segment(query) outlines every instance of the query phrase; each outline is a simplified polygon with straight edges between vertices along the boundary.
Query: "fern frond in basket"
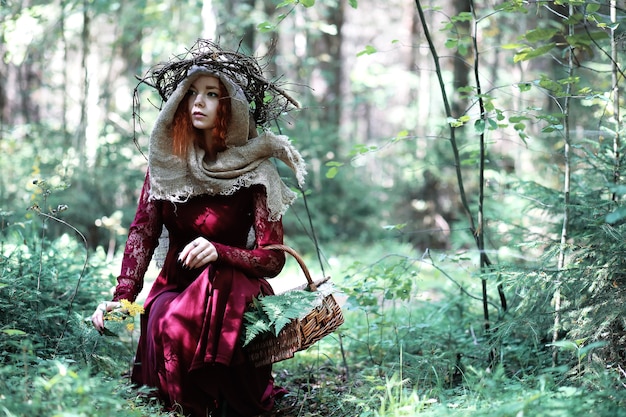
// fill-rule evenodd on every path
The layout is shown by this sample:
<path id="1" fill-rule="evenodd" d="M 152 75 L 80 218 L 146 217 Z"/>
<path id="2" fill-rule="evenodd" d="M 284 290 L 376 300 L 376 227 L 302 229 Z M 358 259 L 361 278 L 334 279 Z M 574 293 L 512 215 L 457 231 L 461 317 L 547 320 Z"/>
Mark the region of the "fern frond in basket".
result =
<path id="1" fill-rule="evenodd" d="M 309 285 L 304 289 L 295 289 L 279 295 L 262 297 L 257 299 L 257 308 L 250 309 L 247 321 L 251 322 L 249 333 L 251 337 L 241 337 L 247 339 L 244 346 L 248 360 L 257 367 L 264 366 L 294 357 L 296 352 L 306 349 L 327 335 L 335 331 L 344 321 L 341 309 L 334 296 L 335 289 L 330 281 L 330 277 L 323 279 L 319 284 L 315 283 L 303 259 L 294 249 L 282 244 L 265 245 L 264 249 L 281 250 L 293 256 L 300 265 Z M 271 331 L 261 332 L 264 325 L 270 323 Z M 280 300 L 278 304 L 271 303 Z M 258 321 L 261 316 L 262 323 Z"/>
<path id="2" fill-rule="evenodd" d="M 319 295 L 313 292 L 305 291 L 292 291 L 278 295 L 271 295 L 261 296 L 254 299 L 249 309 L 244 314 L 244 347 L 257 337 L 261 335 L 270 333 L 277 337 L 283 328 L 291 322 L 291 320 L 304 317 L 315 305 L 318 301 Z"/>

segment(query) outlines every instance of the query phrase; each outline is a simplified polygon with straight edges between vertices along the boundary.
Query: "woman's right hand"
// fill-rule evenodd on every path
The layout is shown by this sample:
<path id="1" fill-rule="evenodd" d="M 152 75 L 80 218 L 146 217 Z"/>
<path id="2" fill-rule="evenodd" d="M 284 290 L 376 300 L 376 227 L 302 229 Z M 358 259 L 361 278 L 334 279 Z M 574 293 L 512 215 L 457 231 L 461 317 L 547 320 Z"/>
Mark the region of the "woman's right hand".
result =
<path id="1" fill-rule="evenodd" d="M 116 309 L 121 308 L 121 304 L 118 302 L 109 301 L 109 302 L 106 301 L 99 304 L 94 312 L 91 316 L 91 321 L 94 327 L 98 332 L 102 334 L 104 330 L 104 316 L 106 313 Z"/>
<path id="2" fill-rule="evenodd" d="M 198 237 L 185 246 L 179 255 L 178 261 L 187 268 L 191 269 L 203 267 L 208 264 L 217 260 L 218 258 L 218 254 L 214 245 L 206 239 L 202 237 Z"/>

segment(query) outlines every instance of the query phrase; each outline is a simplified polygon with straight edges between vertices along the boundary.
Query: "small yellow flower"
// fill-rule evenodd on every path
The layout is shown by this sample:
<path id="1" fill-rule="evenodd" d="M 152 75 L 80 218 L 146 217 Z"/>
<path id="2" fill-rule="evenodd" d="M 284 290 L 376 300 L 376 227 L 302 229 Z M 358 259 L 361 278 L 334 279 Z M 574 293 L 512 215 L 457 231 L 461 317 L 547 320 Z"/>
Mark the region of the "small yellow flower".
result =
<path id="1" fill-rule="evenodd" d="M 129 316 L 133 317 L 138 314 L 143 314 L 144 312 L 144 308 L 140 305 L 136 303 L 128 301 L 129 300 L 123 299 L 120 302 L 122 306 L 123 310 L 125 310 Z"/>
<path id="2" fill-rule="evenodd" d="M 134 332 L 135 326 L 134 322 L 136 315 L 144 313 L 144 308 L 138 304 L 125 299 L 120 300 L 120 308 L 117 308 L 104 314 L 104 320 L 111 322 L 120 322 L 128 320 L 124 326 L 126 330 L 130 333 Z M 114 335 L 115 334 L 109 331 L 110 335 Z"/>

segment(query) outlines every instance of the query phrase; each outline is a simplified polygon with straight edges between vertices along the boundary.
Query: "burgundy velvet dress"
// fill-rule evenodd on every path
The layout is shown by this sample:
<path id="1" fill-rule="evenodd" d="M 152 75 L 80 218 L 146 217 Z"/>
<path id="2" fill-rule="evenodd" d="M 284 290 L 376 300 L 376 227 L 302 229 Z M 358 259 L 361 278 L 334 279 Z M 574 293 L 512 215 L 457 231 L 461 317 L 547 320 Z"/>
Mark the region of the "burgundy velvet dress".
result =
<path id="1" fill-rule="evenodd" d="M 134 301 L 143 285 L 143 278 L 165 224 L 169 233 L 169 247 L 163 266 L 146 299 L 145 312 L 141 319 L 141 331 L 132 378 L 135 383 L 156 388 L 158 396 L 168 408 L 182 407 L 185 415 L 203 416 L 227 403 L 229 408 L 244 416 L 253 416 L 272 409 L 274 398 L 286 392 L 275 386 L 269 366 L 257 368 L 243 355 L 241 339 L 244 309 L 257 294 L 271 294 L 272 290 L 265 278 L 277 275 L 285 263 L 285 254 L 279 251 L 258 249 L 264 245 L 283 242 L 282 222 L 268 220 L 265 189 L 261 186 L 240 189 L 232 195 L 224 196 L 205 195 L 193 197 L 183 204 L 159 200 L 149 202 L 149 180 L 146 176 L 135 218 L 131 225 L 114 299 Z M 205 267 L 189 270 L 177 261 L 183 247 L 200 235 L 215 244 L 219 258 Z M 251 226 L 255 233 L 255 249 L 246 249 Z"/>

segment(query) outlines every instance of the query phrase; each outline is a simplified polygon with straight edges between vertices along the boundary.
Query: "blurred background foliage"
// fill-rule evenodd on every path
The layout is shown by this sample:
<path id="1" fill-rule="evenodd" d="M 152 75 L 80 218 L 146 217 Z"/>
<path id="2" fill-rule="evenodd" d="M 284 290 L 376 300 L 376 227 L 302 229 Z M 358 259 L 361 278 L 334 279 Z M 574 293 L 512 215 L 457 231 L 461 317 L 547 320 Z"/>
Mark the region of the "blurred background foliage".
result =
<path id="1" fill-rule="evenodd" d="M 128 225 L 146 164 L 147 139 L 159 104 L 155 94 L 142 86 L 138 93 L 140 116 L 133 120 L 133 87 L 149 67 L 185 51 L 198 37 L 217 38 L 223 45 L 263 57 L 268 76 L 285 81 L 303 108 L 285 116 L 274 128 L 288 134 L 301 150 L 309 164 L 310 211 L 322 242 L 357 240 L 362 243 L 382 238 L 384 226 L 399 223 L 411 224 L 401 235 L 419 247 L 449 247 L 454 235 L 449 232 L 457 210 L 455 185 L 447 140 L 437 132 L 445 122 L 431 70 L 431 59 L 425 51 L 411 2 L 396 1 L 385 13 L 372 13 L 378 7 L 365 2 L 359 5 L 333 0 L 310 7 L 298 2 L 215 1 L 155 2 L 145 0 L 128 2 L 75 1 L 44 2 L 6 2 L 2 9 L 3 32 L 0 95 L 2 134 L 2 166 L 10 167 L 0 181 L 0 194 L 6 221 L 20 221 L 31 197 L 30 180 L 40 178 L 67 186 L 59 196 L 70 209 L 63 216 L 85 232 L 90 248 L 111 245 L 111 229 L 94 223 L 98 219 L 120 219 L 120 226 Z M 302 232 L 297 220 L 286 217 L 288 235 L 298 239 Z M 444 18 L 450 11 L 434 9 L 429 15 L 434 19 Z M 125 238 L 122 226 L 115 235 L 115 246 L 123 244 Z M 360 29 L 370 27 L 370 35 Z"/>

